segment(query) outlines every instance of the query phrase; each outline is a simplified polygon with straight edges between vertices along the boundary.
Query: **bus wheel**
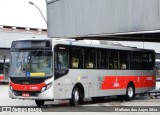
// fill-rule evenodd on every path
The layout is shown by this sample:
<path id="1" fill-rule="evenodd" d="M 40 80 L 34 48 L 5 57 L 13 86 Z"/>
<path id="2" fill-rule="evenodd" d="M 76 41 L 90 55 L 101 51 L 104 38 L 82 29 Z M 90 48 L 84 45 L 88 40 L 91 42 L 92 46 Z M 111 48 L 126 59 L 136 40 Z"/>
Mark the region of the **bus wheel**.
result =
<path id="1" fill-rule="evenodd" d="M 134 84 L 130 84 L 127 86 L 126 95 L 126 100 L 129 101 L 133 99 L 134 99 L 135 95 L 135 89 L 133 85 Z"/>
<path id="2" fill-rule="evenodd" d="M 70 104 L 71 106 L 75 106 L 79 104 L 80 98 L 80 94 L 78 88 L 79 87 L 75 87 L 73 90 L 72 94 L 72 98 L 70 100 Z"/>
<path id="3" fill-rule="evenodd" d="M 45 101 L 43 100 L 35 100 L 35 104 L 36 103 L 38 107 L 43 106 Z"/>

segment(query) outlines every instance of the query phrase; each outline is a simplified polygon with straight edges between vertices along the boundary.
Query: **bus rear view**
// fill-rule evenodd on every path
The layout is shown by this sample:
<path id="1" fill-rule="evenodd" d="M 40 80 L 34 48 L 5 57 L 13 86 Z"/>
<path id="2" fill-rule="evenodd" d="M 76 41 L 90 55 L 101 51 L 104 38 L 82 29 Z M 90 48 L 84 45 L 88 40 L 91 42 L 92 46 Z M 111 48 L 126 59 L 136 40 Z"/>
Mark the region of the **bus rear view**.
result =
<path id="1" fill-rule="evenodd" d="M 20 41 L 15 41 L 12 43 L 11 50 L 11 60 L 10 65 L 11 63 L 9 74 L 10 79 L 10 83 L 9 94 L 10 98 L 14 99 L 18 98 L 19 99 L 33 99 L 36 101 L 37 105 L 41 105 L 45 102 L 42 100 L 49 100 L 53 99 L 53 86 L 52 82 L 53 80 L 52 75 L 53 77 L 52 60 L 52 46 L 50 42 L 51 41 L 45 40 L 40 41 L 36 40 L 31 40 L 33 41 L 27 40 L 24 40 Z"/>

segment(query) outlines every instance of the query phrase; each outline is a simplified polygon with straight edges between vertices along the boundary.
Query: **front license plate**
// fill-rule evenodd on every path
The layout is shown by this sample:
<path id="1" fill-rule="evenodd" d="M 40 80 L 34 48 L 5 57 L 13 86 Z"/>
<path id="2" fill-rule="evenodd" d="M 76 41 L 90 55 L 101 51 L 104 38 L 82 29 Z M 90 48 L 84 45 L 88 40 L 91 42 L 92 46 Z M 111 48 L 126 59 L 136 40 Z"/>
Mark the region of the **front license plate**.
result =
<path id="1" fill-rule="evenodd" d="M 29 97 L 31 95 L 28 93 L 22 93 L 22 96 L 25 97 Z"/>

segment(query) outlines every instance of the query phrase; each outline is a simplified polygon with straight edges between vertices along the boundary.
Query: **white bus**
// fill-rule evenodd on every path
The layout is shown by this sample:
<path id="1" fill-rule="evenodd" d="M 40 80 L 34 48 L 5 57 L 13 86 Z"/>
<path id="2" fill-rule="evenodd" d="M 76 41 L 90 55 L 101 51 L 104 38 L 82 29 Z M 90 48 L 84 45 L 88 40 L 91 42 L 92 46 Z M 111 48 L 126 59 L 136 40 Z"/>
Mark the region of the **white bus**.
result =
<path id="1" fill-rule="evenodd" d="M 82 103 L 84 98 L 90 98 L 90 97 L 94 100 L 104 99 L 104 97 L 116 95 L 117 96 L 122 96 L 126 98 L 126 100 L 130 100 L 134 98 L 136 94 L 144 93 L 149 91 L 155 88 L 155 76 L 156 78 L 155 69 L 155 52 L 152 50 L 140 49 L 132 47 L 126 47 L 116 43 L 110 43 L 105 41 L 85 40 L 54 39 L 48 39 L 41 39 L 21 40 L 13 41 L 11 48 L 10 69 L 9 74 L 10 80 L 9 87 L 9 94 L 10 98 L 15 99 L 30 99 L 35 100 L 36 104 L 39 106 L 43 105 L 45 101 L 52 100 L 70 100 L 70 104 L 74 106 L 80 103 Z"/>

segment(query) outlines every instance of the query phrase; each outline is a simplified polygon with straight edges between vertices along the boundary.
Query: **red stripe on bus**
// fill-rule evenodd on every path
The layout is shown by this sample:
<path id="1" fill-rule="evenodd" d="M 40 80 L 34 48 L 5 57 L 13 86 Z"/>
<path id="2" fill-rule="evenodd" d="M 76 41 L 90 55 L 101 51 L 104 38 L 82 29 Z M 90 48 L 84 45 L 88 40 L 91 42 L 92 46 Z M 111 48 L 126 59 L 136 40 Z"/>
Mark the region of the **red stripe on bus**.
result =
<path id="1" fill-rule="evenodd" d="M 1 75 L 0 78 L 0 80 L 4 80 L 5 78 L 5 77 Z"/>
<path id="2" fill-rule="evenodd" d="M 121 89 L 126 88 L 129 82 L 133 82 L 135 86 L 135 88 L 151 87 L 155 87 L 156 79 L 155 81 L 155 76 L 116 76 L 118 77 L 114 76 L 105 76 L 102 82 L 101 87 L 102 90 L 111 89 Z"/>
<path id="3" fill-rule="evenodd" d="M 42 87 L 46 86 L 46 84 L 44 82 L 39 84 L 25 85 L 21 84 L 16 84 L 12 82 L 10 82 L 10 86 L 12 86 L 12 89 L 18 91 L 39 91 L 43 88 Z"/>

